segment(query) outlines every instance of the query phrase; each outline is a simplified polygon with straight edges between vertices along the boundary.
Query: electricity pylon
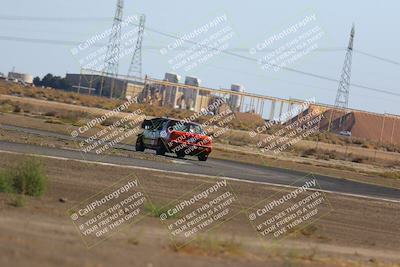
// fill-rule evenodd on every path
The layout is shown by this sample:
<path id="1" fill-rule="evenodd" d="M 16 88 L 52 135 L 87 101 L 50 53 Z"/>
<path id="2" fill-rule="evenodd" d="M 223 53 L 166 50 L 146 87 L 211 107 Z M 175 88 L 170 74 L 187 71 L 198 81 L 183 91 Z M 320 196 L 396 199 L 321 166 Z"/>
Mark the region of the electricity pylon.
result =
<path id="1" fill-rule="evenodd" d="M 348 108 L 349 92 L 350 87 L 351 69 L 352 60 L 353 44 L 354 37 L 355 33 L 355 28 L 353 23 L 353 25 L 350 34 L 350 38 L 345 58 L 344 65 L 342 71 L 341 78 L 339 82 L 339 85 L 336 97 L 335 104 L 336 107 L 344 108 Z"/>

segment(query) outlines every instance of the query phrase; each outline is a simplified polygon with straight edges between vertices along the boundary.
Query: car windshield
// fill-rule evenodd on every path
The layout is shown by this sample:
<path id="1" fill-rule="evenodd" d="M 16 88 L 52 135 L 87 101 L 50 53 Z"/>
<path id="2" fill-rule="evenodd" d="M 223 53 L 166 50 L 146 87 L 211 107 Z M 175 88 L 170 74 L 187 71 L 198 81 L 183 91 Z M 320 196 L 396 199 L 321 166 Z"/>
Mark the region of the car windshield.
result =
<path id="1" fill-rule="evenodd" d="M 172 121 L 170 127 L 171 125 L 172 130 L 180 131 L 185 132 L 200 134 L 204 134 L 204 132 L 201 126 L 193 123 L 183 123 L 176 121 L 173 122 Z"/>

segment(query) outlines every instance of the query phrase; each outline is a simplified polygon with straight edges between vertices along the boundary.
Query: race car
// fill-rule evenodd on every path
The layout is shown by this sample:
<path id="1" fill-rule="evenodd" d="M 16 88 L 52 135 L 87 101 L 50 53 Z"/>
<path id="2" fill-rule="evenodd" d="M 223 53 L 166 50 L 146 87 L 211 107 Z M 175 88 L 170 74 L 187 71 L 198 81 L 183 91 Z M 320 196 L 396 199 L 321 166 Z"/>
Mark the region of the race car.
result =
<path id="1" fill-rule="evenodd" d="M 200 124 L 192 122 L 184 122 L 176 119 L 166 118 L 155 118 L 148 120 L 144 120 L 141 127 L 145 130 L 142 133 L 138 134 L 136 142 L 136 151 L 140 151 L 142 152 L 146 149 L 151 149 L 155 150 L 157 155 L 165 155 L 165 153 L 175 153 L 180 159 L 188 155 L 193 156 L 197 156 L 200 161 L 206 161 L 212 150 L 212 138 L 207 135 Z"/>

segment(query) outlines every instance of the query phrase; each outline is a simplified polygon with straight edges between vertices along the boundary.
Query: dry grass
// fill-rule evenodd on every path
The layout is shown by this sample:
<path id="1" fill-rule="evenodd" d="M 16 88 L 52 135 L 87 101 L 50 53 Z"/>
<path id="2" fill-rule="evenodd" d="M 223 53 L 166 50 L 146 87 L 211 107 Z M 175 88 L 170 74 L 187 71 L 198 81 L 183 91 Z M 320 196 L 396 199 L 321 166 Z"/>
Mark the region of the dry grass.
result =
<path id="1" fill-rule="evenodd" d="M 128 238 L 127 243 L 128 241 L 128 244 L 136 246 L 139 245 L 139 239 L 136 237 L 130 237 L 132 238 Z"/>
<path id="2" fill-rule="evenodd" d="M 313 224 L 310 224 L 305 227 L 301 228 L 302 227 L 295 227 L 290 229 L 289 232 L 292 233 L 296 233 L 297 235 L 301 235 L 305 237 L 311 237 L 315 235 L 318 230 L 318 227 Z"/>
<path id="3" fill-rule="evenodd" d="M 351 153 L 341 152 L 334 150 L 329 150 L 321 149 L 311 148 L 303 149 L 305 148 L 301 149 L 296 149 L 296 151 L 299 156 L 307 158 L 312 157 L 316 159 L 328 161 L 333 159 L 334 160 L 338 160 L 347 161 L 355 163 L 364 163 L 371 164 L 376 163 L 376 161 L 366 156 L 360 155 L 355 155 Z M 390 161 L 384 161 L 385 165 L 386 164 Z"/>
<path id="4" fill-rule="evenodd" d="M 46 89 L 34 87 L 23 87 L 19 85 L 0 81 L 0 94 L 10 95 L 14 95 L 22 97 L 27 97 L 44 100 L 53 101 L 69 104 L 111 110 L 119 106 L 124 103 L 124 100 L 104 98 L 104 97 L 85 95 L 53 89 Z M 131 104 L 125 112 L 132 112 L 141 109 L 146 116 L 163 117 L 168 117 L 180 119 L 187 118 L 194 114 L 194 112 L 187 110 L 176 109 L 145 104 Z M 264 123 L 263 119 L 259 116 L 254 114 L 238 113 L 235 120 L 228 123 L 227 126 L 234 129 L 245 130 L 249 130 L 261 125 Z M 3 112 L 12 112 L 15 106 L 9 101 L 6 106 L 0 109 Z M 196 121 L 197 122 L 201 123 L 210 119 L 212 116 L 203 116 Z M 4 105 L 0 103 L 2 107 Z"/>
<path id="5" fill-rule="evenodd" d="M 394 171 L 390 172 L 386 172 L 381 175 L 384 177 L 396 179 L 400 179 L 400 171 Z"/>
<path id="6" fill-rule="evenodd" d="M 312 157 L 317 159 L 326 161 L 333 160 L 341 160 L 356 163 L 378 164 L 388 166 L 395 166 L 398 162 L 392 159 L 396 156 L 390 154 L 388 158 L 382 153 L 400 151 L 400 146 L 381 144 L 377 144 L 364 140 L 340 136 L 330 133 L 321 133 L 311 136 L 292 147 L 286 152 L 303 157 Z M 0 81 L 0 94 L 7 94 L 32 97 L 38 99 L 50 100 L 80 106 L 93 107 L 105 109 L 113 109 L 124 102 L 121 100 L 78 94 L 59 90 L 30 87 L 25 87 Z M 84 118 L 90 119 L 94 116 L 88 112 L 73 110 L 68 110 L 64 107 L 59 107 L 55 105 L 40 106 L 22 101 L 6 100 L 0 100 L 0 112 L 23 114 L 30 114 L 41 117 L 49 124 L 68 124 L 77 125 L 80 120 Z M 266 138 L 268 135 L 262 134 L 252 138 L 246 130 L 253 129 L 263 124 L 263 120 L 259 116 L 252 114 L 239 113 L 227 126 L 232 129 L 225 132 L 221 135 L 215 138 L 216 143 L 253 148 L 257 145 L 258 142 Z M 192 111 L 138 104 L 132 104 L 127 111 L 132 111 L 140 108 L 146 115 L 153 116 L 165 116 L 177 118 L 183 118 L 188 117 L 194 113 Z M 103 127 L 112 124 L 117 118 L 111 118 L 102 123 Z M 200 123 L 210 119 L 210 116 L 203 116 L 198 119 Z M 317 150 L 313 149 L 316 139 L 321 143 Z M 382 155 L 375 156 L 372 149 L 379 149 Z M 276 126 L 269 130 L 273 132 L 281 126 Z M 370 148 L 371 150 L 366 153 L 365 148 Z"/>
<path id="7" fill-rule="evenodd" d="M 174 251 L 183 253 L 199 255 L 216 256 L 224 256 L 241 255 L 243 252 L 242 243 L 233 237 L 229 239 L 223 240 L 219 239 L 209 236 L 199 236 L 189 243 L 188 244 L 180 243 L 174 244 L 176 243 L 170 244 L 170 248 Z"/>

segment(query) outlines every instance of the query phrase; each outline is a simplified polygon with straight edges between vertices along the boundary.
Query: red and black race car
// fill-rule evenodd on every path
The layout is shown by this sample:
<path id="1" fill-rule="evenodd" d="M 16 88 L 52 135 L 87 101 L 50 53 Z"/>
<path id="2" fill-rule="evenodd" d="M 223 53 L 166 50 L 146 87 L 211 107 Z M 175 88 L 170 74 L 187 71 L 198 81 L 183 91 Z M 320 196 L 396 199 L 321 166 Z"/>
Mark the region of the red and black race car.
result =
<path id="1" fill-rule="evenodd" d="M 179 120 L 167 118 L 156 118 L 149 120 L 145 120 L 142 124 L 143 132 L 138 135 L 136 143 L 136 151 L 143 151 L 146 149 L 155 149 L 157 155 L 163 155 L 166 153 L 175 153 L 180 158 L 187 156 L 185 155 L 197 156 L 200 161 L 206 161 L 212 150 L 212 137 L 207 136 L 201 125 L 193 122 L 184 122 Z"/>

